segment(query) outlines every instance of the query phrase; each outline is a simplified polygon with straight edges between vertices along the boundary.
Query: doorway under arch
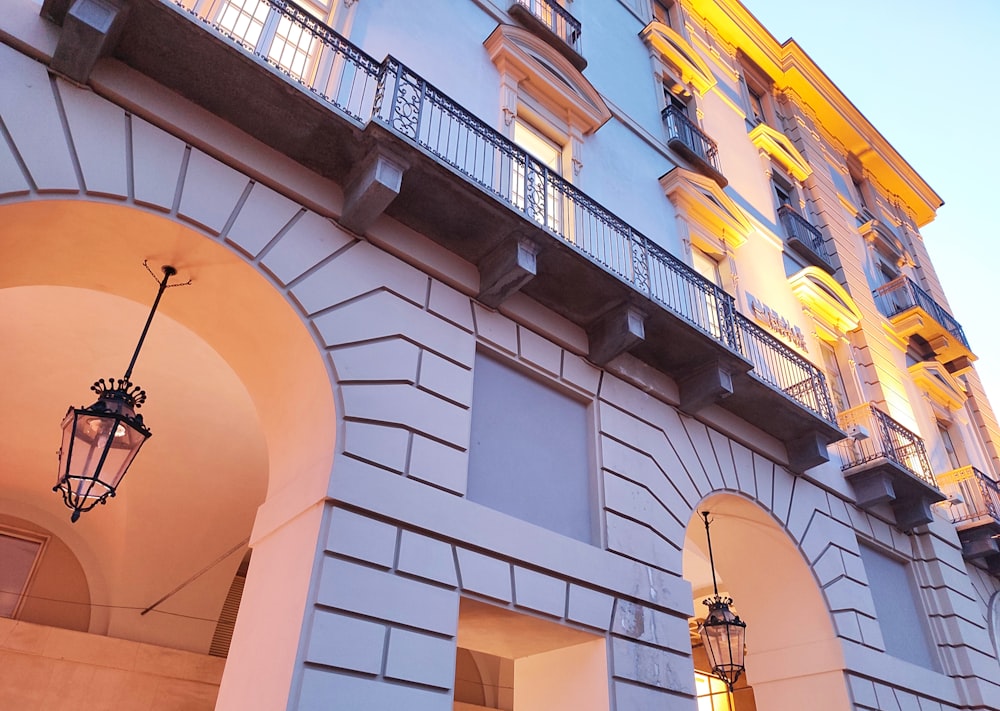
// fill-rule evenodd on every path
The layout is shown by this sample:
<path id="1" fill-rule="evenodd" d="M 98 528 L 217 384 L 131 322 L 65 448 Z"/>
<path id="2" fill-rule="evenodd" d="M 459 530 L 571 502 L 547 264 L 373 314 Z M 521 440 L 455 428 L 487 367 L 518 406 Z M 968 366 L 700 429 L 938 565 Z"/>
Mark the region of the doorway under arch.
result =
<path id="1" fill-rule="evenodd" d="M 704 653 L 697 645 L 697 623 L 704 619 L 707 609 L 701 602 L 714 593 L 702 512 L 709 512 L 715 569 L 720 594 L 734 598 L 733 610 L 747 623 L 745 677 L 737 683 L 733 696 L 737 710 L 810 708 L 822 711 L 852 708 L 845 679 L 843 654 L 825 598 L 805 557 L 785 528 L 769 511 L 741 495 L 717 492 L 703 500 L 692 514 L 687 525 L 683 559 L 683 577 L 692 584 L 695 614 L 691 621 L 693 652 L 697 671 L 704 671 Z"/>

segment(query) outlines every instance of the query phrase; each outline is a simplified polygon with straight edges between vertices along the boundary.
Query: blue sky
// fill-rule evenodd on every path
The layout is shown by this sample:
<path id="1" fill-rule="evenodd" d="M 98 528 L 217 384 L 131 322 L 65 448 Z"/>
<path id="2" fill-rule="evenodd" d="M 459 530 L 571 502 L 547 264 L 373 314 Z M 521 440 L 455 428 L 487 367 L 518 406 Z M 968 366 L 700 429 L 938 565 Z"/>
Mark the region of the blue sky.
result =
<path id="1" fill-rule="evenodd" d="M 936 220 L 921 230 L 955 316 L 963 326 L 974 352 L 981 358 L 976 364 L 995 409 L 1000 407 L 1000 223 L 994 216 L 994 206 L 1000 207 L 1000 182 L 994 174 L 1000 163 L 1000 0 L 956 0 L 950 3 L 926 0 L 840 0 L 831 3 L 784 0 L 743 0 L 745 6 L 782 42 L 792 36 L 859 109 L 945 201 Z"/>

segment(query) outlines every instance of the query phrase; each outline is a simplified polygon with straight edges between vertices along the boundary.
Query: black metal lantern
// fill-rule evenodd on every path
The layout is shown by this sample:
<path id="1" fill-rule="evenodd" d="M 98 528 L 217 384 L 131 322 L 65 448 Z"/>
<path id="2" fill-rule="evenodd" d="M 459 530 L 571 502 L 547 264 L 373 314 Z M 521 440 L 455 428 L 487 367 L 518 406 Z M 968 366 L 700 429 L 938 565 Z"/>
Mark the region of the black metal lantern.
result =
<path id="1" fill-rule="evenodd" d="M 732 598 L 720 596 L 718 592 L 709 528 L 708 512 L 702 512 L 705 524 L 713 583 L 714 596 L 702 602 L 709 608 L 708 616 L 698 629 L 713 673 L 727 683 L 730 691 L 745 669 L 745 640 L 746 624 L 730 610 L 729 606 L 733 604 Z"/>
<path id="2" fill-rule="evenodd" d="M 177 273 L 173 266 L 164 266 L 162 281 L 133 355 L 123 378 L 96 381 L 91 388 L 99 399 L 87 408 L 70 407 L 62 423 L 62 443 L 59 453 L 59 469 L 55 491 L 61 491 L 65 505 L 72 510 L 71 521 L 76 522 L 83 513 L 115 496 L 117 489 L 142 445 L 152 434 L 135 411 L 145 402 L 146 393 L 129 379 L 168 279 Z"/>

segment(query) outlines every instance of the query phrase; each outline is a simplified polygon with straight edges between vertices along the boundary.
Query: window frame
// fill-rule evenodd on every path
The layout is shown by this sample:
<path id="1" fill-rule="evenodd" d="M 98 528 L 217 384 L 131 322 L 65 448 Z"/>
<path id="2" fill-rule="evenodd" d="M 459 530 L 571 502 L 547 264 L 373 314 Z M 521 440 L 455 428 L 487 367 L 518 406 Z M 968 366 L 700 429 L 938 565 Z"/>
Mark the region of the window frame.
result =
<path id="1" fill-rule="evenodd" d="M 5 538 L 17 539 L 38 544 L 32 562 L 24 576 L 19 590 L 0 592 L 0 597 L 8 595 L 18 597 L 13 605 L 9 616 L 0 612 L 0 617 L 8 617 L 8 619 L 18 619 L 22 611 L 35 575 L 40 565 L 41 560 L 47 547 L 49 536 L 36 532 L 9 526 L 0 526 L 0 539 Z"/>

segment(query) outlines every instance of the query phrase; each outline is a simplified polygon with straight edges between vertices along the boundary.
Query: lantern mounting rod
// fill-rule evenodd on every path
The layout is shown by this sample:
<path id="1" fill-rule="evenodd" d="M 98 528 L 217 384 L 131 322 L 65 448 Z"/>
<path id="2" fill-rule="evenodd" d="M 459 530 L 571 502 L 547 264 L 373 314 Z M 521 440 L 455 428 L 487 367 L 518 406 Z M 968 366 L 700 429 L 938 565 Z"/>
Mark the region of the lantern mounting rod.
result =
<path id="1" fill-rule="evenodd" d="M 703 511 L 700 515 L 703 517 L 706 531 L 706 535 L 712 576 L 714 596 L 718 597 L 718 590 L 715 570 L 714 565 L 714 559 L 710 535 L 709 524 L 709 512 Z"/>
<path id="2" fill-rule="evenodd" d="M 163 265 L 162 270 L 164 275 L 160 283 L 158 291 L 134 352 L 124 375 L 123 379 L 130 382 L 130 377 L 142 346 L 163 293 L 167 287 L 167 283 L 170 277 L 176 275 L 177 271 L 173 266 L 167 265 Z"/>

